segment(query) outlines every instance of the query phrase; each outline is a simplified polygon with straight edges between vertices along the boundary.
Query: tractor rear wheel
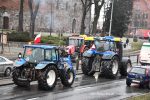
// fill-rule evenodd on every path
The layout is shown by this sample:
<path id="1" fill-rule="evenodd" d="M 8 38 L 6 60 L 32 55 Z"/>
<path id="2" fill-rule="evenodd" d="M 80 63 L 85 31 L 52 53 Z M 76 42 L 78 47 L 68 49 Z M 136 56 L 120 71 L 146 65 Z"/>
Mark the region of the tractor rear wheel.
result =
<path id="1" fill-rule="evenodd" d="M 129 61 L 126 62 L 121 64 L 120 73 L 122 76 L 127 76 L 127 72 L 128 73 L 132 66 L 131 62 Z"/>
<path id="2" fill-rule="evenodd" d="M 83 59 L 82 59 L 82 65 L 81 65 L 82 66 L 81 69 L 82 69 L 83 74 L 91 76 L 95 73 L 95 71 L 90 72 L 92 68 L 92 64 L 94 60 L 94 58 L 83 57 Z M 90 72 L 90 73 L 89 73 Z"/>
<path id="3" fill-rule="evenodd" d="M 110 60 L 112 61 L 102 61 L 101 65 L 102 69 L 101 67 L 101 73 L 104 77 L 113 79 L 114 77 L 115 79 L 118 74 L 119 66 L 119 59 L 116 57 L 114 57 Z"/>

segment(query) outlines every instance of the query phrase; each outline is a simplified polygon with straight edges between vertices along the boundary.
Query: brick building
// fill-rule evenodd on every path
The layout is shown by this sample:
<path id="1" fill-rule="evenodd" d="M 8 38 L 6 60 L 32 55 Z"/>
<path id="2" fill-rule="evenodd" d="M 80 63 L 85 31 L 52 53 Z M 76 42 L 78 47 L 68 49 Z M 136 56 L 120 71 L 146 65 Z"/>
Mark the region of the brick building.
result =
<path id="1" fill-rule="evenodd" d="M 150 0 L 133 0 L 133 9 L 132 22 L 130 27 L 132 30 L 139 29 L 150 29 Z"/>
<path id="2" fill-rule="evenodd" d="M 74 32 L 78 33 L 80 31 L 80 27 L 82 14 L 82 5 L 80 0 L 41 0 L 41 2 L 38 14 L 36 20 L 35 31 L 44 31 L 49 32 L 50 30 L 54 32 L 66 32 L 70 33 Z M 19 7 L 19 1 L 21 0 L 0 0 L 0 18 L 1 24 L 2 22 L 2 10 L 1 8 L 6 8 L 6 10 L 5 10 L 9 15 L 9 29 L 13 29 L 17 30 L 18 26 Z M 30 15 L 28 5 L 28 0 L 24 0 L 24 31 L 29 31 L 30 19 Z M 90 31 L 89 30 L 88 27 L 89 29 L 90 14 L 88 14 L 86 20 L 86 32 Z M 2 23 L 1 25 L 0 23 L 0 28 L 2 28 Z"/>

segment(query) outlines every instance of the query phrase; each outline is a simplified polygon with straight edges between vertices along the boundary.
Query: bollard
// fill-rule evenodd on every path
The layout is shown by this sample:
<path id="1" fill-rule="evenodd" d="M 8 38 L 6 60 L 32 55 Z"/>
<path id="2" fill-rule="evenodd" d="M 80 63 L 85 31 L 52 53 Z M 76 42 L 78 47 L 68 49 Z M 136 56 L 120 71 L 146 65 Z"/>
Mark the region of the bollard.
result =
<path id="1" fill-rule="evenodd" d="M 139 53 L 137 56 L 137 65 L 139 61 Z"/>

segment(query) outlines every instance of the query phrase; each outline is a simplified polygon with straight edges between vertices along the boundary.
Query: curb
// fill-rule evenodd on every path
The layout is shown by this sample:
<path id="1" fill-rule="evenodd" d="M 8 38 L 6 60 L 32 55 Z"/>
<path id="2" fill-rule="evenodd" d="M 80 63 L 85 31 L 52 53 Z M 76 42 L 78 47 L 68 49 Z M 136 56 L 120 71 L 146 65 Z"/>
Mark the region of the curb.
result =
<path id="1" fill-rule="evenodd" d="M 150 93 L 143 93 L 145 94 L 141 94 L 137 95 L 139 94 L 132 96 L 121 99 L 122 100 L 127 100 L 133 97 L 133 98 L 136 97 L 144 96 L 145 95 L 150 94 Z"/>
<path id="2" fill-rule="evenodd" d="M 4 84 L 0 84 L 0 86 L 2 86 L 13 85 L 15 83 L 8 83 Z"/>

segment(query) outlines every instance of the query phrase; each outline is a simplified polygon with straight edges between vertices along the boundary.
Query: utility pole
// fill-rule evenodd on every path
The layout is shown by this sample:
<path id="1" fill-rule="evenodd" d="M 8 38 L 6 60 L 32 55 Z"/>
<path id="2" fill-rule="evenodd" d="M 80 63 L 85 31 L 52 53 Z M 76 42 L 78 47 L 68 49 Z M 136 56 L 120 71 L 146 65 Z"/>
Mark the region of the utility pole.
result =
<path id="1" fill-rule="evenodd" d="M 51 37 L 52 29 L 52 20 L 53 14 L 52 16 L 53 10 L 52 12 L 53 8 L 53 5 L 51 1 L 51 16 L 50 29 L 50 35 Z"/>
<path id="2" fill-rule="evenodd" d="M 1 53 L 2 55 L 4 50 L 3 41 L 3 27 L 2 25 L 2 29 L 1 38 Z"/>
<path id="3" fill-rule="evenodd" d="M 109 31 L 109 37 L 111 34 L 112 26 L 112 22 L 113 12 L 114 0 L 110 0 L 112 1 L 111 4 L 112 2 L 111 14 L 110 24 Z"/>
<path id="4" fill-rule="evenodd" d="M 89 15 L 90 13 L 89 18 L 89 34 L 91 34 L 91 10 L 92 10 L 90 6 L 90 8 Z"/>

